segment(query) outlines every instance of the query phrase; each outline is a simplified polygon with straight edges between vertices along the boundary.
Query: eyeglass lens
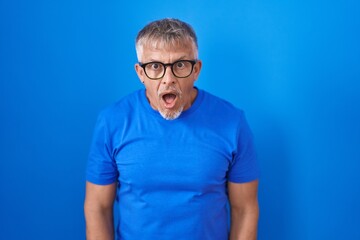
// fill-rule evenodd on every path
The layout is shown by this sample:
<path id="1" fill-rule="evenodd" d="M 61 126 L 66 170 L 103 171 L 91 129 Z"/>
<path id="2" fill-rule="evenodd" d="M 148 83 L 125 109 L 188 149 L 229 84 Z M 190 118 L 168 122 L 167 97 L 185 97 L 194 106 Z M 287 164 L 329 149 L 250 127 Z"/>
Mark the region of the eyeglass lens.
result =
<path id="1" fill-rule="evenodd" d="M 149 78 L 157 79 L 161 78 L 165 75 L 166 67 L 167 66 L 169 65 L 171 68 L 171 70 L 176 77 L 185 78 L 183 77 L 188 77 L 191 73 L 193 69 L 193 61 L 189 61 L 183 60 L 184 61 L 179 61 L 172 63 L 174 64 L 164 64 L 160 62 L 154 62 L 146 64 L 144 69 L 146 74 Z"/>

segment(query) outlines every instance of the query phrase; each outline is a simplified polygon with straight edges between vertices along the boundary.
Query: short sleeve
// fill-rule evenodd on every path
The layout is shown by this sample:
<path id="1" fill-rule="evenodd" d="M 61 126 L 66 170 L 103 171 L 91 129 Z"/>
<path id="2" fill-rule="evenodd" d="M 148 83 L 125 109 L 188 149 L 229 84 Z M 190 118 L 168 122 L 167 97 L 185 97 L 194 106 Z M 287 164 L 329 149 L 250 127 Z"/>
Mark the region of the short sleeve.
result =
<path id="1" fill-rule="evenodd" d="M 239 125 L 237 133 L 237 148 L 235 154 L 234 154 L 232 163 L 229 170 L 228 176 L 228 180 L 232 182 L 239 183 L 243 183 L 252 181 L 258 179 L 260 174 L 254 142 L 253 135 L 247 122 L 245 116 L 243 112 L 241 112 Z"/>
<path id="2" fill-rule="evenodd" d="M 90 150 L 86 172 L 86 180 L 95 184 L 104 185 L 110 184 L 115 182 L 118 177 L 118 172 L 116 164 L 114 159 L 112 156 L 112 151 L 110 135 L 108 131 L 106 120 L 104 114 L 100 114 L 97 121 L 95 128 L 92 142 Z"/>

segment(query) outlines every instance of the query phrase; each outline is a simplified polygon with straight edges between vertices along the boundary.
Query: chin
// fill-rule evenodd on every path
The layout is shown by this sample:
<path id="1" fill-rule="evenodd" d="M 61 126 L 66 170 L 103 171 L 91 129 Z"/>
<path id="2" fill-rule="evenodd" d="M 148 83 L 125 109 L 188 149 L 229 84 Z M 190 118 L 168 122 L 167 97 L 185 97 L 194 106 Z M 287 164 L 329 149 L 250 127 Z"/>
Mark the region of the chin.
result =
<path id="1" fill-rule="evenodd" d="M 183 107 L 181 107 L 177 109 L 172 111 L 167 110 L 163 111 L 164 110 L 159 110 L 159 112 L 164 119 L 169 120 L 174 120 L 178 118 L 181 114 L 183 110 Z"/>

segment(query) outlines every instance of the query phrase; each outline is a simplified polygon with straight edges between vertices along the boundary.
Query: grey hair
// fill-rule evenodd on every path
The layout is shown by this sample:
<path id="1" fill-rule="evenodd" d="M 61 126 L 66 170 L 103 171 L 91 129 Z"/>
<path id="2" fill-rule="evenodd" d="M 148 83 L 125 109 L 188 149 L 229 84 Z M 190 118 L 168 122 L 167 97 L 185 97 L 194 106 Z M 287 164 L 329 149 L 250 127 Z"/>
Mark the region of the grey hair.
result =
<path id="1" fill-rule="evenodd" d="M 163 19 L 151 22 L 144 27 L 138 34 L 136 38 L 136 49 L 137 55 L 139 62 L 142 54 L 143 47 L 146 46 L 156 48 L 161 48 L 183 46 L 188 46 L 189 42 L 192 46 L 194 51 L 194 58 L 197 59 L 198 57 L 198 50 L 197 37 L 192 27 L 188 24 L 184 22 L 177 19 L 169 18 Z"/>

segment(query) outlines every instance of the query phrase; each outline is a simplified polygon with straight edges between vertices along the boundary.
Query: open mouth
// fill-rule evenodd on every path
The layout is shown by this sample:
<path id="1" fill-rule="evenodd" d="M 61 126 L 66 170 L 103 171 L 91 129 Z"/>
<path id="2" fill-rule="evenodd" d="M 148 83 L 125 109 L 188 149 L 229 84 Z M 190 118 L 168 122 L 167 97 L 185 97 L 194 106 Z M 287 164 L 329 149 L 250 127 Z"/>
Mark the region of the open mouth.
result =
<path id="1" fill-rule="evenodd" d="M 163 95 L 161 96 L 163 97 L 161 97 L 164 103 L 165 107 L 165 108 L 169 109 L 174 107 L 176 103 L 177 97 L 177 95 L 173 93 L 167 93 Z"/>

